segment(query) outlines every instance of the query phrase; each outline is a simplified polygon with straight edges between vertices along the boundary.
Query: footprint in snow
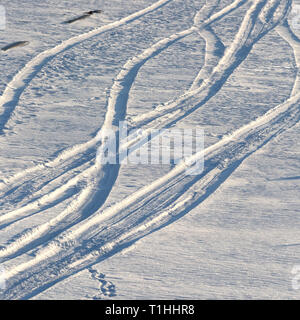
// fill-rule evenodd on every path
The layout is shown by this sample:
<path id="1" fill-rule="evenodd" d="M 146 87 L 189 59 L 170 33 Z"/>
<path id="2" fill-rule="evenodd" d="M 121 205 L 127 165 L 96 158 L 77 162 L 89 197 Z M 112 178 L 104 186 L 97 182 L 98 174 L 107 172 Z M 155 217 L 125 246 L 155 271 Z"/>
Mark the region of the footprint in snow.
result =
<path id="1" fill-rule="evenodd" d="M 103 298 L 108 297 L 112 297 L 116 296 L 116 288 L 114 284 L 110 281 L 105 280 L 105 274 L 100 273 L 96 270 L 92 268 L 90 268 L 87 270 L 91 273 L 91 277 L 99 282 L 99 292 L 100 290 L 99 296 L 96 296 L 92 298 L 95 300 L 100 300 Z"/>

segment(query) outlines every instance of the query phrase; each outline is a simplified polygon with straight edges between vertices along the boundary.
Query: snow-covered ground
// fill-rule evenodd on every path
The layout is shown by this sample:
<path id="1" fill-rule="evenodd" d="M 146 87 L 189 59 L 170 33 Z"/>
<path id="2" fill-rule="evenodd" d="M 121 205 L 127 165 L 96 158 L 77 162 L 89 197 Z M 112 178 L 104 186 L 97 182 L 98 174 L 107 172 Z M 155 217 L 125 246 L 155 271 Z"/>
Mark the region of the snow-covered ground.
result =
<path id="1" fill-rule="evenodd" d="M 0 99 L 0 263 L 5 270 L 6 288 L 0 291 L 2 299 L 290 299 L 300 299 L 300 290 L 296 290 L 292 269 L 300 264 L 299 175 L 300 164 L 299 123 L 300 81 L 297 76 L 300 63 L 300 42 L 294 16 L 297 1 L 277 0 L 214 0 L 67 1 L 12 1 L 1 1 L 6 10 L 6 29 L 1 32 L 0 47 L 19 41 L 29 41 L 28 45 L 1 52 Z M 204 172 L 196 176 L 186 175 L 186 165 L 160 165 L 148 164 L 100 165 L 95 161 L 97 149 L 102 142 L 98 131 L 127 118 L 133 128 L 204 128 L 205 150 L 195 157 L 205 156 Z M 71 24 L 61 23 L 94 9 L 104 10 Z"/>

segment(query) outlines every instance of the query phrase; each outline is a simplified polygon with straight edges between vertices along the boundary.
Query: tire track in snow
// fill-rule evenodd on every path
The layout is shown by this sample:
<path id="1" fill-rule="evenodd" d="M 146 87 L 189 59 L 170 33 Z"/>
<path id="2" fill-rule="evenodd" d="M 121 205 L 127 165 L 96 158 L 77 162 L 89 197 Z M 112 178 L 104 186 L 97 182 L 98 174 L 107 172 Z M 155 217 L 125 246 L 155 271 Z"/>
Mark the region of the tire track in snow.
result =
<path id="1" fill-rule="evenodd" d="M 300 71 L 300 40 L 294 33 L 291 29 L 287 20 L 285 20 L 282 24 L 277 27 L 276 30 L 281 37 L 288 43 L 293 50 L 296 65 L 297 69 L 297 74 L 293 89 L 291 95 L 294 95 L 300 91 L 300 75 L 299 77 Z"/>
<path id="2" fill-rule="evenodd" d="M 119 75 L 117 77 L 111 91 L 110 101 L 115 101 L 112 107 L 109 101 L 108 117 L 114 117 L 111 123 L 108 127 L 111 127 L 112 122 L 117 126 L 117 122 L 124 118 L 124 114 L 121 116 L 112 115 L 116 112 L 116 107 L 119 103 L 123 103 L 122 110 L 126 110 L 126 105 L 121 101 L 124 95 L 126 103 L 128 94 L 128 93 L 139 69 L 151 58 L 155 56 L 175 42 L 193 33 L 196 29 L 193 27 L 187 29 L 161 40 L 149 48 L 139 55 L 127 61 Z M 65 192 L 70 188 L 75 186 L 82 178 L 95 172 L 95 169 L 89 168 L 76 177 L 74 177 L 66 184 L 54 190 L 41 198 L 7 214 L 0 216 L 0 223 L 6 222 L 9 219 L 25 214 L 31 215 L 35 212 L 37 213 L 44 209 L 40 206 L 49 206 L 49 201 L 56 201 L 58 196 L 64 199 L 65 197 Z M 21 176 L 30 174 L 42 169 L 49 168 L 57 168 L 61 161 L 65 161 L 79 153 L 84 152 L 94 147 L 96 143 L 100 141 L 101 129 L 100 129 L 96 137 L 95 137 L 86 143 L 75 146 L 65 151 L 55 159 L 43 165 L 39 165 L 31 168 L 24 172 L 16 175 L 5 181 L 5 185 L 9 185 L 13 181 L 19 179 L 21 174 Z M 235 1 L 235 3 L 223 9 L 222 11 L 215 14 L 209 19 L 207 15 L 212 13 L 208 12 L 206 17 L 202 13 L 202 17 L 206 19 L 202 25 L 206 25 L 209 23 L 215 22 L 233 10 L 239 7 L 245 1 Z M 118 92 L 118 84 L 115 82 L 124 82 L 127 89 L 120 94 L 114 94 L 114 91 Z M 126 79 L 131 72 L 134 76 L 129 79 Z M 25 238 L 23 234 L 22 239 Z"/>
<path id="3" fill-rule="evenodd" d="M 204 80 L 209 77 L 213 69 L 218 63 L 220 59 L 223 55 L 225 50 L 225 46 L 220 39 L 215 33 L 210 26 L 205 27 L 201 28 L 201 23 L 207 16 L 209 17 L 219 4 L 221 0 L 216 0 L 212 1 L 206 1 L 206 3 L 202 9 L 197 13 L 194 19 L 194 26 L 200 26 L 198 30 L 199 35 L 204 39 L 206 44 L 205 55 L 205 60 L 204 65 L 201 69 L 199 73 L 193 82 L 190 89 L 191 91 L 199 87 Z"/>
<path id="4" fill-rule="evenodd" d="M 266 14 L 276 6 L 278 10 L 274 12 L 275 17 L 263 27 L 259 21 L 258 17 L 267 0 L 260 1 L 254 1 L 252 6 L 248 11 L 236 36 L 232 44 L 227 47 L 223 56 L 218 63 L 209 77 L 203 81 L 201 85 L 193 90 L 190 90 L 175 100 L 167 103 L 159 105 L 156 109 L 145 114 L 137 116 L 131 122 L 133 127 L 144 127 L 148 124 L 153 125 L 154 121 L 158 119 L 158 126 L 164 126 L 174 124 L 203 105 L 222 88 L 224 84 L 233 72 L 247 57 L 255 43 L 259 41 L 262 37 L 277 26 L 284 18 L 288 12 L 290 2 L 277 0 L 270 9 L 266 11 Z M 162 124 L 163 117 L 165 117 L 164 124 Z"/>
<path id="5" fill-rule="evenodd" d="M 67 149 L 61 153 L 53 160 L 47 161 L 46 163 L 37 165 L 21 171 L 13 176 L 3 180 L 3 182 L 0 182 L 0 191 L 5 189 L 13 183 L 25 177 L 38 171 L 43 170 L 49 167 L 55 167 L 59 165 L 63 161 L 65 161 L 79 154 L 87 151 L 95 146 L 98 141 L 97 136 L 86 142 L 72 147 Z M 203 28 L 208 27 L 213 23 L 217 21 L 238 8 L 246 2 L 245 0 L 236 0 L 231 4 L 215 14 L 211 17 L 204 21 L 202 25 Z M 206 17 L 204 13 L 202 13 L 202 17 Z"/>
<path id="6" fill-rule="evenodd" d="M 51 49 L 46 50 L 38 55 L 25 65 L 24 69 L 21 69 L 7 86 L 0 98 L 0 110 L 4 109 L 0 115 L 0 134 L 5 126 L 16 106 L 21 95 L 31 81 L 44 65 L 62 52 L 67 50 L 80 43 L 90 38 L 128 23 L 132 22 L 143 16 L 156 10 L 167 4 L 173 0 L 160 0 L 148 7 L 110 24 L 98 28 L 86 33 L 74 37 L 63 42 L 59 45 Z M 94 148 L 98 141 L 96 137 L 93 138 L 85 143 L 74 146 L 60 153 L 58 157 L 43 164 L 40 164 L 22 171 L 7 179 L 0 180 L 0 190 L 6 190 L 9 185 L 29 175 L 45 169 L 55 167 L 62 162 L 75 156 L 80 153 L 89 151 L 90 148 Z"/>
<path id="7" fill-rule="evenodd" d="M 76 242 L 76 238 L 87 232 L 88 236 L 92 234 L 87 230 L 115 215 L 121 210 L 138 202 L 139 198 L 143 198 L 157 190 L 166 186 L 169 180 L 172 184 L 176 176 L 182 174 L 183 168 L 187 168 L 185 164 L 181 164 L 174 169 L 166 176 L 156 181 L 152 184 L 140 190 L 131 197 L 129 197 L 120 203 L 105 211 L 101 216 L 97 215 L 91 218 L 87 221 L 72 228 L 66 234 L 66 236 L 59 237 L 59 246 L 55 241 L 50 243 L 50 250 L 46 249 L 41 251 L 37 257 L 39 257 L 28 263 L 23 264 L 18 268 L 17 273 L 25 267 L 37 263 L 36 259 L 40 262 L 45 256 L 50 257 L 56 254 L 63 247 L 64 249 Z M 284 117 L 288 117 L 293 112 L 296 117 L 288 119 L 287 124 L 292 126 L 292 121 L 298 121 L 298 114 L 299 108 L 297 105 L 299 98 L 298 94 L 296 101 L 296 107 L 294 99 L 274 109 L 263 117 L 252 123 L 238 130 L 228 138 L 224 138 L 220 143 L 206 149 L 205 151 L 210 153 L 216 149 L 223 147 L 227 145 L 226 140 L 230 141 L 243 138 L 242 146 L 246 144 L 244 141 L 252 141 L 249 137 L 257 137 L 257 132 L 252 133 L 250 130 L 259 128 L 265 124 L 267 128 L 266 134 L 272 132 L 272 136 L 262 142 L 265 143 L 275 134 L 283 130 L 281 126 L 285 129 L 287 127 L 286 123 L 282 121 Z M 273 131 L 276 129 L 275 133 L 270 130 L 270 123 L 279 124 L 280 131 L 276 126 L 273 126 Z M 224 164 L 228 163 L 228 158 L 221 157 L 221 160 Z M 256 9 L 256 6 L 263 3 L 259 0 L 251 10 Z M 238 156 L 243 155 L 238 144 Z M 258 137 L 258 143 L 262 140 L 260 131 Z M 234 154 L 234 149 L 230 149 L 229 154 Z M 248 15 L 246 20 L 251 18 L 251 14 Z M 242 135 L 248 134 L 247 139 Z M 217 157 L 215 153 L 213 157 Z M 141 228 L 145 228 L 144 224 Z M 54 250 L 55 245 L 57 250 Z M 162 193 L 159 191 L 158 195 Z M 229 153 L 226 149 L 225 152 Z M 231 59 L 228 60 L 230 63 Z M 248 29 L 252 30 L 253 28 Z"/>
<path id="8" fill-rule="evenodd" d="M 66 210 L 65 210 L 55 218 L 31 230 L 0 251 L 0 256 L 4 257 L 16 253 L 22 253 L 27 249 L 27 245 L 34 241 L 38 244 L 46 240 L 43 235 L 47 233 L 52 229 L 59 225 L 60 230 L 47 236 L 48 239 L 76 223 L 80 221 L 80 217 L 90 215 L 98 209 L 102 205 L 106 198 L 102 196 L 103 190 L 103 185 L 105 185 L 108 191 L 106 195 L 110 192 L 119 171 L 119 165 L 111 166 L 112 165 L 102 166 L 97 170 L 97 164 L 90 169 L 95 173 L 94 182 L 92 183 L 88 182 L 86 188 L 83 189 L 76 200 L 71 203 Z M 249 40 L 249 35 L 253 37 L 253 44 L 262 35 L 254 33 L 255 37 L 251 34 L 261 7 L 265 1 L 258 1 L 251 7 L 242 24 L 239 32 L 232 46 L 227 49 L 229 53 L 223 57 L 228 61 L 229 68 L 231 68 L 230 63 L 235 64 L 235 57 L 245 42 L 239 43 L 244 39 Z M 131 85 L 126 88 L 120 89 L 119 85 L 115 83 L 111 91 L 119 92 L 109 101 L 112 101 L 112 106 L 107 113 L 104 128 L 111 128 L 117 122 L 121 120 L 120 114 L 125 117 L 124 105 L 126 107 L 129 89 Z M 125 77 L 130 77 L 131 72 L 136 74 L 132 77 L 132 83 L 138 71 L 139 67 L 135 60 L 139 61 L 144 59 L 145 52 L 137 59 L 133 59 L 126 64 L 132 67 L 125 66 L 117 78 L 122 83 L 126 83 Z M 163 39 L 157 46 L 152 48 L 154 51 L 161 48 L 161 44 L 169 43 L 169 40 Z M 122 108 L 117 107 L 119 102 L 119 107 L 124 102 L 120 93 L 124 89 L 125 91 L 125 103 Z M 71 223 L 61 224 L 66 217 L 72 217 Z M 251 46 L 240 61 L 244 60 L 250 51 Z M 190 29 L 183 31 L 183 34 L 188 34 L 192 31 Z M 152 53 L 151 49 L 146 55 L 146 60 Z M 228 69 L 228 66 L 222 69 L 225 74 Z M 99 180 L 101 169 L 103 174 Z M 137 69 L 135 73 L 132 65 Z M 79 211 L 79 213 L 74 214 L 74 211 Z M 182 32 L 178 34 L 182 37 Z M 128 68 L 129 72 L 125 73 Z M 265 12 L 268 14 L 269 10 Z"/>
<path id="9" fill-rule="evenodd" d="M 9 186 L 10 188 L 13 183 L 18 182 L 19 185 L 21 179 L 21 184 L 23 183 L 22 178 L 32 175 L 40 171 L 52 169 L 57 169 L 59 165 L 71 159 L 71 160 L 78 156 L 79 160 L 76 159 L 74 162 L 78 161 L 93 149 L 94 150 L 99 140 L 95 137 L 84 143 L 73 146 L 63 151 L 55 158 L 44 163 L 33 166 L 21 171 L 10 177 L 2 179 L 2 182 L 0 182 L 0 195 L 4 195 L 10 191 Z M 11 189 L 15 189 L 14 185 Z M 29 180 L 32 180 L 31 176 Z"/>
<path id="10" fill-rule="evenodd" d="M 225 181 L 244 159 L 263 146 L 280 133 L 296 124 L 300 118 L 300 94 L 297 94 L 282 104 L 272 109 L 261 117 L 237 130 L 220 141 L 191 157 L 187 163 L 181 163 L 167 174 L 118 203 L 102 212 L 75 226 L 40 250 L 34 259 L 18 265 L 7 271 L 8 287 L 1 298 L 29 298 L 47 288 L 60 280 L 102 260 L 133 243 L 142 237 L 159 229 L 185 214 L 205 200 L 210 195 Z M 191 167 L 201 156 L 205 156 L 206 162 L 204 173 L 199 176 L 189 176 L 185 174 L 186 169 Z M 18 287 L 22 285 L 23 291 Z"/>
<path id="11" fill-rule="evenodd" d="M 26 88 L 43 66 L 62 52 L 63 52 L 86 40 L 98 35 L 134 21 L 145 15 L 158 9 L 172 1 L 173 0 L 159 0 L 150 6 L 117 21 L 92 30 L 86 33 L 75 36 L 65 41 L 53 48 L 46 50 L 39 54 L 26 64 L 14 77 L 9 83 L 0 98 L 0 110 L 3 109 L 0 115 L 0 133 L 3 133 L 4 128 L 15 108 L 21 95 Z"/>
<path id="12" fill-rule="evenodd" d="M 160 0 L 150 6 L 116 22 L 110 24 L 96 29 L 90 32 L 72 38 L 55 47 L 40 54 L 36 57 L 23 68 L 8 85 L 2 96 L 0 99 L 0 106 L 5 100 L 5 104 L 11 104 L 14 109 L 13 103 L 17 101 L 15 94 L 19 96 L 38 71 L 44 64 L 48 62 L 47 58 L 53 58 L 63 51 L 64 51 L 79 43 L 96 35 L 133 21 L 148 13 L 149 13 L 169 3 L 172 0 Z M 40 164 L 22 171 L 7 179 L 3 179 L 0 183 L 0 192 L 2 189 L 2 197 L 19 187 L 11 186 L 12 184 L 17 181 L 19 185 L 22 178 L 35 174 L 37 172 L 55 168 L 55 171 L 59 171 L 57 167 L 64 161 L 68 160 L 82 153 L 82 157 L 89 153 L 91 149 L 94 149 L 99 140 L 97 136 L 85 143 L 69 148 L 60 154 L 58 157 L 43 164 Z M 17 88 L 19 90 L 12 89 L 13 85 L 21 82 L 25 85 Z M 37 69 L 35 73 L 31 72 L 33 68 Z M 0 117 L 0 132 L 1 130 L 1 115 Z M 61 174 L 56 173 L 56 176 L 60 176 Z M 61 170 L 65 173 L 65 168 Z M 24 81 L 28 78 L 29 82 Z M 30 178 L 30 183 L 32 183 L 32 179 Z M 53 177 L 49 180 L 53 181 Z M 26 184 L 24 188 L 28 187 Z M 44 186 L 45 182 L 41 185 Z"/>
<path id="13" fill-rule="evenodd" d="M 57 197 L 64 197 L 64 193 L 71 187 L 75 185 L 84 178 L 84 186 L 75 200 L 62 212 L 54 218 L 39 226 L 28 231 L 5 248 L 0 251 L 0 258 L 17 253 L 23 253 L 31 242 L 39 240 L 36 245 L 46 240 L 44 236 L 48 233 L 47 238 L 50 238 L 81 220 L 83 216 L 86 217 L 92 214 L 103 204 L 117 177 L 120 165 L 103 164 L 101 166 L 96 159 L 95 164 L 70 180 L 65 184 L 39 199 L 7 214 L 0 216 L 0 224 L 20 215 L 37 213 L 43 210 L 43 206 L 47 206 L 49 202 L 57 199 Z M 103 143 L 102 133 L 117 126 L 119 122 L 125 119 L 127 102 L 130 89 L 140 68 L 144 63 L 158 54 L 163 50 L 174 42 L 192 33 L 194 29 L 191 28 L 170 36 L 160 41 L 136 57 L 128 61 L 124 66 L 116 78 L 112 87 L 108 103 L 108 109 L 103 126 L 96 136 L 97 140 L 102 141 L 103 148 L 105 149 L 105 143 Z M 61 223 L 67 218 L 72 218 L 66 223 Z"/>

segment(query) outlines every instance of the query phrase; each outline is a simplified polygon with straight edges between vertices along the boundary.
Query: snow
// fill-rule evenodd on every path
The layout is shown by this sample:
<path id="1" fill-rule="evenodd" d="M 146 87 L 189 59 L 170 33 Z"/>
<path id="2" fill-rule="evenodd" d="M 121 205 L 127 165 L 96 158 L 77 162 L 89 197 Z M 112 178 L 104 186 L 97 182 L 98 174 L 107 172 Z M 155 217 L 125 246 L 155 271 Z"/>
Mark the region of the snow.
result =
<path id="1" fill-rule="evenodd" d="M 74 6 L 71 1 L 38 3 L 27 1 L 21 11 L 17 1 L 3 2 L 7 12 L 7 26 L 3 33 L 1 46 L 17 41 L 29 41 L 28 45 L 1 52 L 0 107 L 0 231 L 0 261 L 5 270 L 6 288 L 0 292 L 0 297 L 7 299 L 199 299 L 298 299 L 299 291 L 293 289 L 291 269 L 299 263 L 299 143 L 297 137 L 299 133 L 299 40 L 286 19 L 292 3 L 278 0 L 232 1 L 186 1 L 180 0 L 142 1 L 78 1 Z M 105 147 L 103 132 L 108 129 L 115 129 L 118 122 L 128 119 L 131 129 L 149 129 L 167 127 L 204 129 L 206 147 L 185 163 L 165 165 L 103 164 L 96 159 Z M 204 170 L 201 175 L 191 176 L 186 173 L 191 164 L 204 156 Z M 104 12 L 67 25 L 62 22 L 94 9 L 100 9 Z M 133 147 L 143 140 L 147 131 L 142 132 L 127 143 Z"/>

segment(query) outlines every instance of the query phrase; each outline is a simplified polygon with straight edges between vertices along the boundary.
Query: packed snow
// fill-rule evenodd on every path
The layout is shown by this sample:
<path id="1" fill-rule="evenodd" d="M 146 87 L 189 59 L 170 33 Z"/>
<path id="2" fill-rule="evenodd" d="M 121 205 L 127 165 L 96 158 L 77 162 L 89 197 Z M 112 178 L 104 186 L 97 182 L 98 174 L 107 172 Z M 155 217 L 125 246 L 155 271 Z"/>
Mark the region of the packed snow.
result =
<path id="1" fill-rule="evenodd" d="M 9 0 L 0 3 L 5 10 L 5 27 L 0 30 L 0 60 L 2 72 L 0 76 L 0 299 L 300 299 L 300 283 L 297 268 L 300 264 L 299 201 L 300 161 L 299 126 L 300 82 L 299 78 L 300 58 L 300 2 L 287 0 L 151 0 L 25 1 Z M 106 132 L 121 133 L 118 124 L 125 122 L 133 133 L 117 147 L 117 158 L 129 146 L 133 156 L 148 140 L 154 145 L 153 130 L 172 129 L 176 130 L 201 129 L 204 133 L 204 147 L 183 160 L 164 163 L 134 163 L 129 153 L 127 161 L 112 163 L 102 161 L 108 146 Z M 204 163 L 201 173 L 190 171 L 203 159 Z"/>

